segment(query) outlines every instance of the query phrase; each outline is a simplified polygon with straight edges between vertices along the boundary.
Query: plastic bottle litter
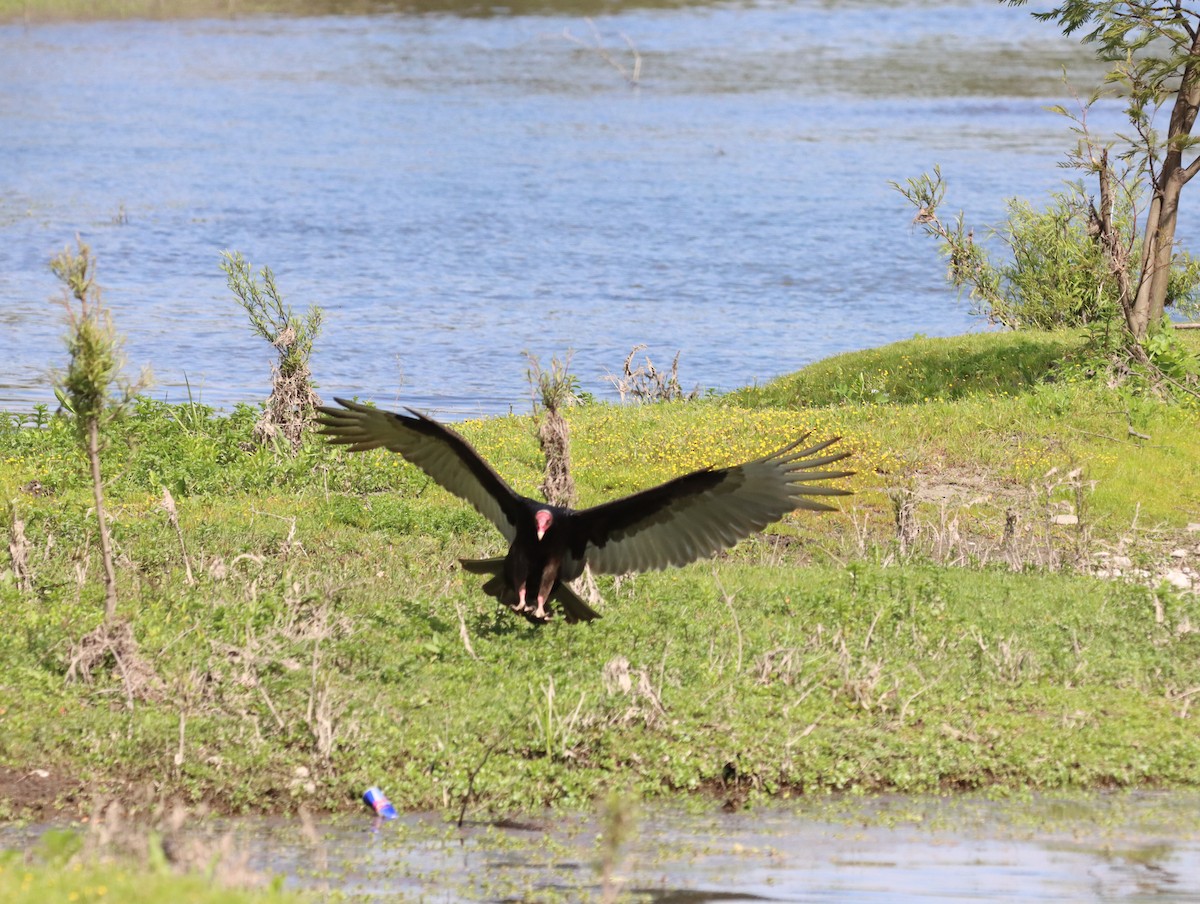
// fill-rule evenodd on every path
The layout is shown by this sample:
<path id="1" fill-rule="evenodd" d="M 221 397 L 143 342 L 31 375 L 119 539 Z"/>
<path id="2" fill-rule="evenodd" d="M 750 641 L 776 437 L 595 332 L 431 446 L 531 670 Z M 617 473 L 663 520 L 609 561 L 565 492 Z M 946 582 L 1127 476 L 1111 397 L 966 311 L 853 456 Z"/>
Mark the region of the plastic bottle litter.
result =
<path id="1" fill-rule="evenodd" d="M 394 806 L 377 785 L 367 788 L 363 795 L 364 802 L 374 810 L 377 815 L 386 820 L 396 819 L 398 814 Z"/>

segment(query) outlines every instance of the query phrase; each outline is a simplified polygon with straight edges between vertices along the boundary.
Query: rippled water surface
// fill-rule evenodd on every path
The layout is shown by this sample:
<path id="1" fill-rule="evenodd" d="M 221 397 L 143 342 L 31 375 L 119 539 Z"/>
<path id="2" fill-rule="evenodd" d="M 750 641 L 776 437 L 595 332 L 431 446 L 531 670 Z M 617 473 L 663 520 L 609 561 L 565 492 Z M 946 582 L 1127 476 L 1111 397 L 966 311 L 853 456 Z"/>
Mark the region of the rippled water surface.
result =
<path id="1" fill-rule="evenodd" d="M 659 364 L 679 350 L 684 383 L 726 389 L 772 377 L 829 354 L 911 336 L 962 332 L 972 321 L 944 286 L 932 243 L 913 230 L 905 203 L 887 184 L 941 164 L 951 186 L 949 202 L 985 222 L 997 220 L 1008 195 L 1041 197 L 1065 175 L 1054 166 L 1071 139 L 1064 121 L 1042 107 L 1065 99 L 1063 64 L 1086 86 L 1096 79 L 1088 53 L 1020 10 L 990 2 L 829 4 L 804 1 L 629 10 L 588 21 L 568 15 L 380 15 L 0 26 L 0 409 L 52 400 L 46 372 L 65 358 L 48 259 L 79 233 L 91 244 L 132 365 L 152 364 L 158 397 L 185 400 L 185 379 L 204 402 L 222 407 L 265 397 L 272 351 L 251 333 L 218 268 L 221 249 L 239 249 L 255 266 L 268 264 L 292 305 L 320 304 L 328 316 L 313 364 L 323 392 L 399 401 L 456 415 L 527 406 L 523 350 L 547 359 L 570 348 L 584 388 L 600 394 L 632 345 L 645 342 Z"/>
<path id="2" fill-rule="evenodd" d="M 634 812 L 630 837 L 610 870 L 610 888 L 624 901 L 684 904 L 704 902 L 1141 901 L 1200 902 L 1200 798 L 1191 793 L 1144 793 L 1060 799 L 1034 797 L 1005 801 L 955 797 L 937 798 L 875 797 L 783 803 L 732 814 L 689 812 L 659 805 Z M 284 875 L 287 886 L 364 901 L 603 901 L 599 823 L 563 815 L 498 824 L 468 820 L 461 830 L 443 815 L 407 816 L 386 824 L 352 812 L 337 821 L 304 829 L 295 821 L 247 820 L 203 826 L 212 839 L 232 831 L 235 850 L 249 852 L 249 867 L 265 875 Z M 22 842 L 15 830 L 0 831 L 0 847 Z"/>
<path id="3" fill-rule="evenodd" d="M 883 797 L 777 805 L 734 814 L 695 814 L 658 806 L 634 817 L 633 837 L 613 871 L 613 887 L 641 901 L 674 904 L 726 901 L 838 902 L 997 901 L 1200 901 L 1200 802 L 1195 795 L 1146 794 L 1062 801 L 1038 798 L 1000 803 L 976 799 Z M 552 899 L 555 892 L 570 901 L 601 900 L 599 825 L 561 818 L 501 828 L 473 824 L 460 831 L 434 817 L 373 826 L 366 822 L 327 829 L 322 846 L 275 847 L 297 883 L 384 897 L 403 891 L 424 901 Z M 310 875 L 303 867 L 315 855 L 323 860 Z M 332 880 L 319 875 L 321 866 L 334 870 Z"/>

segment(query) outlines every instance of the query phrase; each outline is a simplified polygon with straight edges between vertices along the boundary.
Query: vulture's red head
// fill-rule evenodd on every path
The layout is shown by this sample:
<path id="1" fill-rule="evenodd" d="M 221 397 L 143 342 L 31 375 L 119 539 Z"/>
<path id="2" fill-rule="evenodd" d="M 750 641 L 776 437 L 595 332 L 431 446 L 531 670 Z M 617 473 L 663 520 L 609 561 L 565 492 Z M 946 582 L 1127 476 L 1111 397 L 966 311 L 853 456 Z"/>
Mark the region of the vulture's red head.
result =
<path id="1" fill-rule="evenodd" d="M 535 514 L 535 520 L 537 528 L 537 537 L 539 542 L 551 525 L 553 518 L 552 513 L 546 509 L 540 509 Z"/>

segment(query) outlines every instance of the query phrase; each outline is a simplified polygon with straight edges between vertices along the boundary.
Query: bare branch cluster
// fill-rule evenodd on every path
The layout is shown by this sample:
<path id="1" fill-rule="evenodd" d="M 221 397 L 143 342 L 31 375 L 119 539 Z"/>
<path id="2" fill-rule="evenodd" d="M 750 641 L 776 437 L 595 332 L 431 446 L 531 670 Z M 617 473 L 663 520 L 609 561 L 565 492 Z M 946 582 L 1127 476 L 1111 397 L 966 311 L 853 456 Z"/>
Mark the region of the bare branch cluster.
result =
<path id="1" fill-rule="evenodd" d="M 687 393 L 681 388 L 678 372 L 680 352 L 676 353 L 669 371 L 658 371 L 647 354 L 643 363 L 634 368 L 631 364 L 638 352 L 645 350 L 647 346 L 640 343 L 632 349 L 624 361 L 621 375 L 607 375 L 608 381 L 612 383 L 624 403 L 629 397 L 638 402 L 689 401 L 699 397 L 699 386 Z"/>

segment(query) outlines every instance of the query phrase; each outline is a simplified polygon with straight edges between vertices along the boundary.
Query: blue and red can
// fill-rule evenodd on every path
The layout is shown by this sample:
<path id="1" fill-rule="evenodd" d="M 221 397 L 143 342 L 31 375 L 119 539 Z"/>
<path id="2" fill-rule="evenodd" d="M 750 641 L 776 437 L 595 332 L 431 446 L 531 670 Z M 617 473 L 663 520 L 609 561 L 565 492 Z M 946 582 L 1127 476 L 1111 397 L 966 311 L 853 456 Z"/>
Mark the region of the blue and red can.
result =
<path id="1" fill-rule="evenodd" d="M 374 810 L 377 815 L 386 820 L 396 819 L 398 814 L 394 806 L 377 785 L 367 788 L 363 795 L 364 802 Z"/>

